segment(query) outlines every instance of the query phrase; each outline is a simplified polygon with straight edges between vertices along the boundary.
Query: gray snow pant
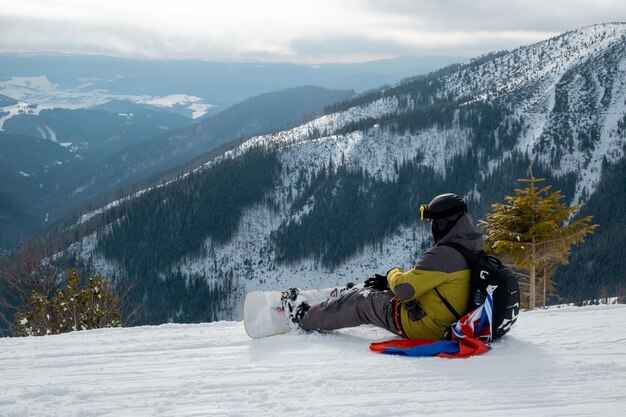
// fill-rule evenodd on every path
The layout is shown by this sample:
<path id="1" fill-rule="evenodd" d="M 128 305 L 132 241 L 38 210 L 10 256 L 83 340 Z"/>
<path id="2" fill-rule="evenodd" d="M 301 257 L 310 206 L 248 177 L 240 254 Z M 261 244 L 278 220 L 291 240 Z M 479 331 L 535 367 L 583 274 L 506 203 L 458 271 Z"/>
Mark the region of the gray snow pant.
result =
<path id="1" fill-rule="evenodd" d="M 364 288 L 359 290 L 349 291 L 339 298 L 330 300 L 311 306 L 299 323 L 301 328 L 308 331 L 317 330 L 333 330 L 342 328 L 358 326 L 364 324 L 370 324 L 387 329 L 397 335 L 402 335 L 396 326 L 396 301 L 393 294 L 389 291 L 380 291 L 368 288 Z"/>

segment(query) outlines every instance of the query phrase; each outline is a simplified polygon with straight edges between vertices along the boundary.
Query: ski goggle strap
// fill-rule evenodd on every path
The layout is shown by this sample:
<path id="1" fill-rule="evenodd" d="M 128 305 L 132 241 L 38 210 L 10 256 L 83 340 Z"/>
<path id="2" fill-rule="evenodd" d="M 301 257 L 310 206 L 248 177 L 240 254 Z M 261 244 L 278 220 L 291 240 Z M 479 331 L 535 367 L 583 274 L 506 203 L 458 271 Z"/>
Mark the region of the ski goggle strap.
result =
<path id="1" fill-rule="evenodd" d="M 426 204 L 422 204 L 420 207 L 420 221 L 422 221 L 426 219 L 425 216 L 425 214 L 427 210 L 427 206 Z"/>
<path id="2" fill-rule="evenodd" d="M 420 220 L 432 219 L 430 220 L 444 219 L 450 216 L 457 214 L 461 214 L 465 212 L 464 207 L 460 206 L 452 207 L 446 210 L 442 211 L 434 212 L 429 211 L 427 203 L 420 206 Z"/>

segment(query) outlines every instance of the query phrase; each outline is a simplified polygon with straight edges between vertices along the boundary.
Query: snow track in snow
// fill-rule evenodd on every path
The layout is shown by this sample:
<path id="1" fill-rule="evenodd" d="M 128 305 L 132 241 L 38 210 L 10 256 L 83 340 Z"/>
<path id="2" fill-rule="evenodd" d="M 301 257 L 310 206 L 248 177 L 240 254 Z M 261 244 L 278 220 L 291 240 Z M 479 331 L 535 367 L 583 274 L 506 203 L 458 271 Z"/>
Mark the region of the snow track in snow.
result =
<path id="1" fill-rule="evenodd" d="M 169 325 L 78 332 L 56 336 L 0 339 L 0 416 L 231 416 L 320 415 L 405 416 L 409 415 L 466 416 L 499 415 L 512 416 L 601 416 L 626 414 L 626 305 L 578 308 L 568 307 L 523 313 L 512 331 L 483 356 L 462 360 L 431 358 L 409 358 L 374 354 L 368 350 L 369 342 L 393 338 L 389 332 L 366 326 L 325 334 L 290 334 L 257 340 L 246 337 L 241 321 L 191 325 Z"/>

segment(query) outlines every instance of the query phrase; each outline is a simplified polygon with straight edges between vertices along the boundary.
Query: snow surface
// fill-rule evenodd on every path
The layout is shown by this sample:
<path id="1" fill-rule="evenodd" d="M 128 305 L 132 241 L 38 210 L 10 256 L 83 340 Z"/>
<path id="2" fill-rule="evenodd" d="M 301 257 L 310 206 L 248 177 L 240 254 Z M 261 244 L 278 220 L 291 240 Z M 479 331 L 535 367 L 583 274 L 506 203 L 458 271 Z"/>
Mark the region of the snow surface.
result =
<path id="1" fill-rule="evenodd" d="M 8 113 L 1 117 L 0 118 L 0 131 L 4 130 L 3 126 L 6 121 L 11 118 L 17 115 L 22 114 L 27 114 L 38 115 L 41 111 L 51 107 L 43 106 L 29 107 L 29 103 L 21 101 L 14 105 L 3 107 L 1 111 Z M 42 137 L 46 138 L 45 133 L 42 132 Z"/>
<path id="2" fill-rule="evenodd" d="M 406 416 L 410 415 L 465 416 L 626 416 L 626 305 L 608 306 L 568 307 L 522 313 L 515 327 L 485 355 L 468 359 L 410 358 L 375 354 L 368 350 L 369 342 L 392 338 L 391 333 L 367 326 L 324 334 L 289 334 L 256 340 L 246 337 L 242 322 L 223 322 L 189 325 L 167 325 L 77 332 L 55 336 L 0 339 L 0 415 L 4 417 L 49 416 L 304 416 L 313 415 Z"/>

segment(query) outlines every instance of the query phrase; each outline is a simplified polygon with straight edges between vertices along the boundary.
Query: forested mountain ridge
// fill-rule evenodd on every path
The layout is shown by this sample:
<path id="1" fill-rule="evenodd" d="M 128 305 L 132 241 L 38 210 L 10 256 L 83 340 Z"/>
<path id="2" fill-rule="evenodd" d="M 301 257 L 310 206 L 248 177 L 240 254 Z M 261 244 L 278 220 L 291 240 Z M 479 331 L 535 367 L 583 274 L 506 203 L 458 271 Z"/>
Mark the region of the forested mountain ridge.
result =
<path id="1" fill-rule="evenodd" d="M 141 189 L 197 158 L 210 158 L 207 153 L 223 147 L 230 148 L 256 134 L 272 132 L 298 124 L 321 113 L 326 105 L 355 95 L 351 90 L 332 90 L 311 86 L 303 86 L 252 97 L 217 114 L 194 121 L 181 115 L 131 103 L 113 102 L 98 109 L 48 109 L 20 102 L 20 111 L 3 119 L 0 113 L 0 161 L 6 161 L 0 167 L 0 176 L 2 200 L 0 204 L 0 253 L 13 249 L 19 242 L 44 230 L 73 211 L 81 209 L 88 210 L 134 189 Z"/>
<path id="2" fill-rule="evenodd" d="M 441 192 L 453 191 L 466 197 L 475 221 L 516 187 L 515 179 L 524 177 L 529 166 L 575 202 L 600 201 L 606 206 L 593 220 L 601 224 L 593 239 L 594 253 L 607 254 L 603 277 L 578 273 L 592 262 L 575 251 L 573 264 L 558 271 L 559 293 L 567 299 L 598 296 L 623 291 L 623 271 L 618 248 L 624 247 L 623 237 L 610 235 L 619 242 L 607 242 L 605 229 L 625 202 L 623 193 L 605 181 L 621 179 L 626 141 L 626 24 L 607 24 L 582 28 L 530 46 L 490 55 L 388 88 L 379 89 L 328 108 L 328 114 L 289 130 L 253 138 L 186 176 L 112 208 L 82 226 L 82 235 L 65 256 L 78 257 L 113 275 L 139 278 L 136 297 L 144 301 L 143 322 L 175 320 L 188 321 L 240 317 L 240 301 L 245 291 L 262 288 L 317 287 L 358 280 L 394 266 L 411 267 L 429 242 L 427 227 L 416 225 L 418 206 Z M 591 286 L 581 280 L 595 280 Z"/>

